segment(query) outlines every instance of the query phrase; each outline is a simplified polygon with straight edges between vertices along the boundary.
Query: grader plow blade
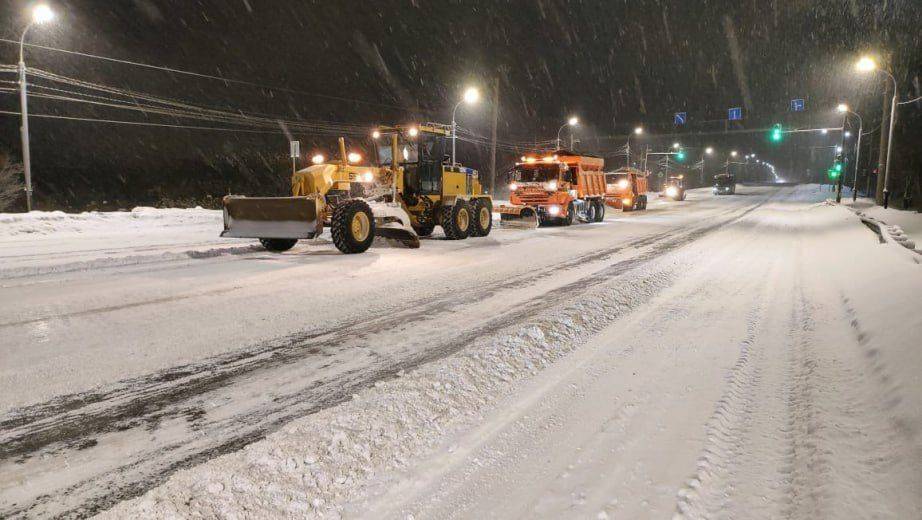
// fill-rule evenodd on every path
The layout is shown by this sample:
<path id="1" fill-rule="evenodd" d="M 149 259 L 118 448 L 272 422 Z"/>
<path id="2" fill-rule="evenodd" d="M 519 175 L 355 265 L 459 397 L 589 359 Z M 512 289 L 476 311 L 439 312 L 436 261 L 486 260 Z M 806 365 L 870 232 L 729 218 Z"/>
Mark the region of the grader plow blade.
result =
<path id="1" fill-rule="evenodd" d="M 223 199 L 224 213 L 224 228 L 221 237 L 294 239 L 313 238 L 319 229 L 318 202 L 315 198 L 307 197 L 242 197 L 228 196 Z"/>
<path id="2" fill-rule="evenodd" d="M 502 228 L 523 229 L 536 229 L 539 224 L 539 220 L 536 211 L 532 208 L 528 206 L 498 206 L 497 210 L 500 214 L 500 224 Z"/>
<path id="3" fill-rule="evenodd" d="M 372 202 L 368 204 L 372 211 L 375 221 L 375 236 L 394 240 L 406 247 L 415 249 L 420 247 L 420 241 L 418 236 L 411 224 L 411 219 L 407 212 L 398 204 L 379 202 Z"/>

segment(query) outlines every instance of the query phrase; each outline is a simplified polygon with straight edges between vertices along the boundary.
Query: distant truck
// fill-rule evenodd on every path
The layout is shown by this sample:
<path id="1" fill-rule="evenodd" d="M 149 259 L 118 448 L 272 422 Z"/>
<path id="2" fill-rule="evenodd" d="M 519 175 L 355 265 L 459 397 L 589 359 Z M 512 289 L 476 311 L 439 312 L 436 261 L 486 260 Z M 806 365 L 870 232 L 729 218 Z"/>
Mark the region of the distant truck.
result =
<path id="1" fill-rule="evenodd" d="M 566 149 L 547 154 L 523 156 L 511 172 L 510 195 L 510 204 L 496 207 L 501 217 L 501 225 L 508 227 L 536 227 L 541 224 L 554 223 L 567 226 L 579 221 L 588 223 L 602 221 L 605 214 L 604 200 L 606 193 L 605 179 L 603 174 L 604 160 L 599 157 L 577 154 Z"/>
<path id="2" fill-rule="evenodd" d="M 735 194 L 736 182 L 734 175 L 727 173 L 723 173 L 721 174 L 715 175 L 714 193 L 715 195 L 730 194 Z"/>
<path id="3" fill-rule="evenodd" d="M 636 210 L 643 210 L 647 208 L 648 177 L 643 171 L 630 167 L 623 167 L 614 171 L 605 173 L 606 190 L 605 195 L 605 203 L 609 206 L 628 212 Z"/>
<path id="4" fill-rule="evenodd" d="M 684 201 L 686 197 L 686 190 L 683 175 L 669 176 L 663 186 L 662 195 L 666 198 L 677 201 Z"/>

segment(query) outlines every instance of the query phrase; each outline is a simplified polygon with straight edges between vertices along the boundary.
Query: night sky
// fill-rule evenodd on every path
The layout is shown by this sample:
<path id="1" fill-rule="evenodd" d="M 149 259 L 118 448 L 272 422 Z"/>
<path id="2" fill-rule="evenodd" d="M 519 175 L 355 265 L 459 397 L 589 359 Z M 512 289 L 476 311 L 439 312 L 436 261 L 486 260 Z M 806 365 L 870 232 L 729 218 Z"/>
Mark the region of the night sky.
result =
<path id="1" fill-rule="evenodd" d="M 866 130 L 879 126 L 885 76 L 857 76 L 851 65 L 865 51 L 892 52 L 891 65 L 905 99 L 920 95 L 922 5 L 917 0 L 775 1 L 500 1 L 62 0 L 50 3 L 59 15 L 53 24 L 31 29 L 27 42 L 207 74 L 261 85 L 230 83 L 35 49 L 26 49 L 27 66 L 68 77 L 210 108 L 365 129 L 381 122 L 448 121 L 451 108 L 467 84 L 480 86 L 488 102 L 495 77 L 500 88 L 500 171 L 518 156 L 514 146 L 553 138 L 568 115 L 577 114 L 583 122 L 576 132 L 583 150 L 607 156 L 613 166 L 624 162 L 612 156 L 635 125 L 642 124 L 659 139 L 647 137 L 645 144 L 662 147 L 675 140 L 697 146 L 756 151 L 780 164 L 799 165 L 791 150 L 769 145 L 762 132 L 742 132 L 781 123 L 787 127 L 840 126 L 834 107 L 844 100 L 865 117 Z M 40 207 L 80 208 L 202 200 L 205 195 L 277 193 L 287 184 L 286 158 L 289 136 L 302 140 L 302 150 L 331 150 L 335 136 L 316 132 L 287 132 L 281 128 L 252 133 L 145 127 L 35 118 L 31 120 L 34 179 Z M 102 106 L 37 98 L 30 100 L 30 113 L 170 124 L 203 125 L 195 121 Z M 896 156 L 895 174 L 919 171 L 922 104 L 903 105 L 897 146 L 908 150 Z M 30 1 L 12 0 L 0 6 L 0 32 L 5 39 L 19 40 Z M 491 105 L 483 103 L 459 110 L 459 124 L 476 135 L 489 136 Z M 18 118 L 0 115 L 0 150 L 19 158 Z M 460 158 L 477 169 L 489 170 L 489 148 L 465 143 Z M 1 43 L 0 64 L 16 64 L 17 46 Z M 746 120 L 727 126 L 726 109 L 743 106 Z M 18 112 L 18 96 L 3 92 L 0 109 Z M 792 115 L 788 109 L 791 98 L 805 98 L 808 112 Z M 688 112 L 689 124 L 678 129 L 672 125 L 674 112 Z M 35 82 L 69 91 L 76 87 L 39 78 Z M 815 142 L 794 139 L 801 155 Z M 14 81 L 15 75 L 4 71 L 0 79 Z M 350 138 L 356 148 L 363 146 L 361 137 Z"/>

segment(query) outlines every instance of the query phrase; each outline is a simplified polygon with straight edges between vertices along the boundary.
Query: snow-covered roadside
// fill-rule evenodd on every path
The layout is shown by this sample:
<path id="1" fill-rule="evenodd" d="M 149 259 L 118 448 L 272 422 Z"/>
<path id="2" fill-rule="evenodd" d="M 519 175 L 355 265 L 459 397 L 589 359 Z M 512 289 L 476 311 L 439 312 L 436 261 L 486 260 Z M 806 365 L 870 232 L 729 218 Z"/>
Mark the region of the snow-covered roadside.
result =
<path id="1" fill-rule="evenodd" d="M 249 252 L 255 250 L 252 240 L 223 239 L 219 237 L 222 226 L 222 212 L 217 210 L 208 210 L 198 207 L 190 209 L 137 207 L 129 211 L 68 213 L 35 211 L 25 214 L 0 213 L 0 279 L 117 266 L 142 264 Z"/>
<path id="2" fill-rule="evenodd" d="M 913 210 L 901 210 L 890 207 L 886 209 L 881 206 L 876 205 L 872 199 L 861 198 L 854 202 L 849 199 L 843 199 L 843 204 L 852 209 L 864 220 L 871 224 L 879 227 L 882 238 L 899 244 L 922 255 L 922 214 Z"/>

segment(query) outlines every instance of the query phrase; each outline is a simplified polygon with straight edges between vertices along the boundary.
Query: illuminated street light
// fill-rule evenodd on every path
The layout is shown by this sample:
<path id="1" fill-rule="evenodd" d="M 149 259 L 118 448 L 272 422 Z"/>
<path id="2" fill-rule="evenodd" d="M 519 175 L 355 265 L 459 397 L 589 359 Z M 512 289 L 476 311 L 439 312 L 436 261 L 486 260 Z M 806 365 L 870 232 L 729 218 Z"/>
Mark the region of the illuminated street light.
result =
<path id="1" fill-rule="evenodd" d="M 461 100 L 457 102 L 452 111 L 451 123 L 452 129 L 452 146 L 451 161 L 452 165 L 456 165 L 456 144 L 457 136 L 456 113 L 461 104 L 465 103 L 471 105 L 477 103 L 480 98 L 479 90 L 474 87 L 468 87 L 465 91 Z"/>
<path id="2" fill-rule="evenodd" d="M 877 66 L 876 61 L 872 57 L 868 56 L 864 56 L 859 59 L 855 66 L 859 72 L 870 72 L 876 70 Z"/>
<path id="3" fill-rule="evenodd" d="M 635 135 L 640 135 L 644 133 L 644 129 L 642 127 L 638 126 L 639 127 L 635 127 L 634 132 Z"/>
<path id="4" fill-rule="evenodd" d="M 560 134 L 563 129 L 568 126 L 574 127 L 578 125 L 579 121 L 576 116 L 571 116 L 564 125 L 559 128 L 557 135 L 557 149 L 560 149 L 561 144 L 560 143 L 561 139 Z M 571 149 L 573 146 L 573 134 L 571 130 Z"/>
<path id="5" fill-rule="evenodd" d="M 840 103 L 837 107 L 837 111 L 840 113 L 845 113 L 849 111 L 849 106 L 843 103 Z"/>
<path id="6" fill-rule="evenodd" d="M 705 150 L 705 153 L 708 155 L 712 155 L 714 151 L 715 150 L 711 147 L 707 147 Z"/>
<path id="7" fill-rule="evenodd" d="M 734 150 L 735 151 L 731 151 L 730 154 L 731 157 L 737 157 L 738 153 L 738 152 Z"/>
<path id="8" fill-rule="evenodd" d="M 375 139 L 379 139 L 381 135 L 379 131 L 378 130 L 374 130 L 372 133 L 372 138 Z"/>
<path id="9" fill-rule="evenodd" d="M 889 198 L 889 179 L 892 150 L 892 145 L 894 137 L 895 122 L 898 103 L 898 84 L 894 76 L 889 70 L 879 67 L 874 58 L 868 56 L 864 56 L 854 65 L 859 72 L 867 73 L 878 70 L 884 73 L 891 79 L 893 86 L 893 94 L 890 113 L 889 130 L 889 136 L 887 144 L 887 155 L 885 165 L 883 197 L 883 204 L 884 208 L 888 208 Z"/>
<path id="10" fill-rule="evenodd" d="M 852 135 L 850 131 L 845 131 L 844 133 L 844 137 L 846 138 L 850 138 L 851 136 Z"/>
<path id="11" fill-rule="evenodd" d="M 680 147 L 680 143 L 676 142 L 672 145 L 673 150 L 674 149 L 679 149 Z"/>
<path id="12" fill-rule="evenodd" d="M 20 80 L 21 128 L 22 156 L 24 172 L 27 211 L 32 211 L 32 196 L 33 192 L 31 180 L 31 164 L 28 119 L 27 78 L 27 70 L 24 60 L 24 48 L 26 35 L 33 25 L 41 25 L 53 20 L 55 15 L 51 8 L 45 4 L 38 4 L 32 8 L 31 20 L 24 30 L 20 40 L 19 66 Z"/>
<path id="13" fill-rule="evenodd" d="M 821 134 L 823 135 L 827 135 L 828 133 L 828 129 L 825 129 L 825 128 L 821 130 Z"/>

